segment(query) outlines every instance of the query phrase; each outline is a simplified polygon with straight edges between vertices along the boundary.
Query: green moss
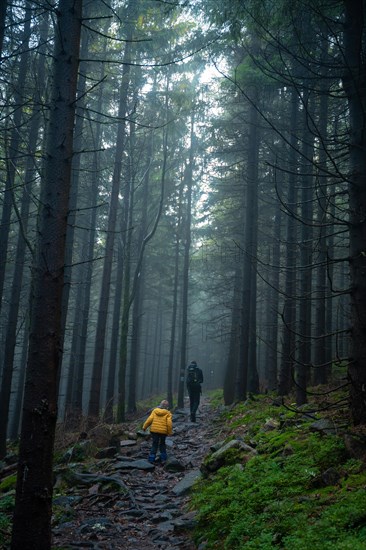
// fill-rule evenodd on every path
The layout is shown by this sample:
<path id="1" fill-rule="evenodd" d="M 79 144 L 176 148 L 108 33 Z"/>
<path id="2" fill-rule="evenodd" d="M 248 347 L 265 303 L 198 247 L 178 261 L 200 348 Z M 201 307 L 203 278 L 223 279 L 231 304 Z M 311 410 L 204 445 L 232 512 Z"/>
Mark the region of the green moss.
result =
<path id="1" fill-rule="evenodd" d="M 1 512 L 0 513 L 0 548 L 6 548 L 10 547 L 8 545 L 10 541 L 11 525 L 11 520 L 9 516 Z"/>
<path id="2" fill-rule="evenodd" d="M 12 522 L 12 514 L 14 507 L 14 491 L 11 491 L 7 494 L 1 496 L 0 501 L 0 548 L 9 548 L 11 530 Z"/>
<path id="3" fill-rule="evenodd" d="M 52 510 L 52 525 L 55 526 L 70 520 L 74 518 L 75 516 L 75 512 L 72 508 L 56 505 L 54 503 Z"/>
<path id="4" fill-rule="evenodd" d="M 6 477 L 1 481 L 0 486 L 0 494 L 1 492 L 3 493 L 15 488 L 16 486 L 16 481 L 17 475 L 13 474 Z"/>
<path id="5" fill-rule="evenodd" d="M 261 550 L 280 548 L 287 550 L 341 550 L 345 549 L 360 550 L 366 548 L 366 509 L 364 505 L 366 480 L 366 471 L 361 461 L 347 459 L 343 439 L 333 435 L 326 436 L 309 431 L 309 421 L 294 425 L 290 423 L 288 428 L 266 431 L 262 428 L 268 418 L 279 419 L 283 412 L 278 408 L 268 406 L 265 400 L 257 401 L 225 412 L 224 422 L 239 429 L 244 426 L 258 452 L 243 469 L 227 466 L 210 476 L 210 484 L 205 479 L 197 485 L 192 495 L 192 505 L 198 511 L 197 542 L 207 541 L 206 549 Z M 340 477 L 334 485 L 322 486 L 322 474 L 330 468 Z M 233 464 L 237 457 L 233 454 Z"/>
<path id="6" fill-rule="evenodd" d="M 15 501 L 15 493 L 16 492 L 12 491 L 7 494 L 1 497 L 0 500 L 0 512 L 9 512 L 13 510 Z"/>
<path id="7" fill-rule="evenodd" d="M 222 406 L 224 402 L 223 397 L 223 391 L 219 389 L 217 390 L 212 390 L 208 392 L 208 394 L 210 401 L 211 406 L 216 407 Z"/>

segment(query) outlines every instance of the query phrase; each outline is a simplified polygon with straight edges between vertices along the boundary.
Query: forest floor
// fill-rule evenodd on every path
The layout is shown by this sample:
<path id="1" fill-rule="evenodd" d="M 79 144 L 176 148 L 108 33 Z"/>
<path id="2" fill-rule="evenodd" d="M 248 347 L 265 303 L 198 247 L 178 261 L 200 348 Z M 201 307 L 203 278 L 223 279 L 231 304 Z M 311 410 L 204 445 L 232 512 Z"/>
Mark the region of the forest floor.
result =
<path id="1" fill-rule="evenodd" d="M 121 451 L 114 457 L 80 463 L 77 467 L 77 477 L 54 503 L 53 549 L 69 550 L 76 548 L 112 550 L 122 549 L 137 550 L 161 549 L 166 550 L 182 549 L 186 550 L 197 549 L 191 535 L 195 520 L 195 513 L 188 508 L 190 482 L 199 474 L 199 467 L 214 441 L 217 426 L 214 422 L 216 415 L 207 398 L 202 398 L 196 424 L 189 420 L 188 401 L 183 409 L 173 414 L 174 435 L 167 439 L 168 459 L 166 464 L 149 465 L 147 458 L 151 444 L 150 437 L 138 436 L 136 440 L 121 441 Z M 128 428 L 131 434 L 137 434 L 145 417 L 132 421 Z M 198 548 L 205 548 L 203 543 Z"/>

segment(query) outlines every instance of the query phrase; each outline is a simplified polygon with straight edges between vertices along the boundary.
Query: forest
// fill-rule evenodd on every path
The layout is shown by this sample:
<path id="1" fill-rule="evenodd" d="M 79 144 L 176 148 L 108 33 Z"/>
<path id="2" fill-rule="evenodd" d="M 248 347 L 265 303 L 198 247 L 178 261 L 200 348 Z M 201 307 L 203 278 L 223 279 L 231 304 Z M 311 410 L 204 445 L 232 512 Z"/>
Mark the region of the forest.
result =
<path id="1" fill-rule="evenodd" d="M 0 8 L 0 309 L 0 461 L 6 457 L 10 443 L 19 440 L 18 476 L 14 522 L 13 550 L 21 547 L 22 525 L 26 524 L 44 544 L 28 548 L 49 549 L 55 431 L 59 422 L 72 429 L 83 419 L 91 426 L 99 422 L 122 423 L 138 410 L 138 402 L 153 396 L 165 396 L 172 409 L 184 406 L 186 367 L 194 358 L 204 372 L 205 390 L 222 389 L 225 406 L 245 402 L 248 396 L 273 394 L 285 401 L 290 394 L 294 410 L 303 407 L 312 395 L 330 395 L 332 408 L 346 410 L 352 425 L 363 426 L 366 421 L 366 4 L 360 0 L 41 0 L 2 0 Z"/>

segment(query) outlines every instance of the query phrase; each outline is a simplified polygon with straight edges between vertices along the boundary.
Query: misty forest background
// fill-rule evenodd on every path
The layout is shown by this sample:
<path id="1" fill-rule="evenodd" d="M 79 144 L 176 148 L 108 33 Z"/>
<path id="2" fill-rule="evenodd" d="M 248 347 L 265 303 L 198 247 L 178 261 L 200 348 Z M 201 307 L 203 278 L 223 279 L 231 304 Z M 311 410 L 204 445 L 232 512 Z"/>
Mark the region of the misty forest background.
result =
<path id="1" fill-rule="evenodd" d="M 323 385 L 325 391 L 348 384 L 349 398 L 333 406 L 349 408 L 354 423 L 365 423 L 366 296 L 365 289 L 365 38 L 363 2 L 320 0 L 243 1 L 193 0 L 189 2 L 155 0 L 61 1 L 58 7 L 49 1 L 1 2 L 0 143 L 1 228 L 0 239 L 1 345 L 0 456 L 6 455 L 6 440 L 19 437 L 22 412 L 56 419 L 56 398 L 59 418 L 73 424 L 82 416 L 118 423 L 137 408 L 137 402 L 153 395 L 167 396 L 172 406 L 183 406 L 185 368 L 194 358 L 205 373 L 205 390 L 224 387 L 225 404 L 246 400 L 248 393 L 276 392 L 283 397 L 294 391 L 298 406 L 307 402 L 307 387 Z"/>

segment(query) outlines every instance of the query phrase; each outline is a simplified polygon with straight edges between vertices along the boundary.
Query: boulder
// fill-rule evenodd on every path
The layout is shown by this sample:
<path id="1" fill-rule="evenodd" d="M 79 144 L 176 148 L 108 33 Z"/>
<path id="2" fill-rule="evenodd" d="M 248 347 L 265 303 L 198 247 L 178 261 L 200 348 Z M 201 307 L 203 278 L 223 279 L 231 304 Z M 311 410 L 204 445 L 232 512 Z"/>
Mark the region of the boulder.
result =
<path id="1" fill-rule="evenodd" d="M 314 422 L 310 425 L 309 429 L 314 432 L 318 432 L 324 435 L 335 435 L 336 433 L 336 427 L 334 423 L 330 420 L 325 418 L 326 419 L 321 419 Z"/>
<path id="2" fill-rule="evenodd" d="M 117 451 L 116 447 L 112 446 L 113 447 L 108 447 L 101 449 L 96 453 L 95 458 L 100 459 L 108 458 L 112 458 L 116 455 Z"/>
<path id="3" fill-rule="evenodd" d="M 168 457 L 168 459 L 165 465 L 165 469 L 170 472 L 174 473 L 175 472 L 181 472 L 185 470 L 185 468 L 184 464 L 176 459 L 175 457 L 171 456 L 172 457 Z"/>
<path id="4" fill-rule="evenodd" d="M 87 440 L 82 440 L 78 442 L 72 447 L 67 450 L 64 454 L 60 461 L 62 463 L 78 462 L 82 462 L 89 458 L 94 456 L 97 450 L 92 440 L 86 439 Z"/>
<path id="5" fill-rule="evenodd" d="M 172 491 L 175 495 L 179 496 L 184 494 L 188 492 L 193 486 L 202 476 L 201 471 L 197 469 L 191 471 L 186 475 L 173 487 Z"/>
<path id="6" fill-rule="evenodd" d="M 312 479 L 310 484 L 311 488 L 319 488 L 331 486 L 336 485 L 339 483 L 341 476 L 335 468 L 331 467 L 326 470 Z"/>
<path id="7" fill-rule="evenodd" d="M 280 423 L 276 420 L 272 418 L 268 418 L 263 427 L 263 430 L 267 432 L 268 431 L 272 431 L 278 429 L 280 425 Z"/>
<path id="8" fill-rule="evenodd" d="M 242 441 L 237 439 L 233 439 L 221 447 L 210 455 L 207 456 L 201 466 L 202 473 L 206 475 L 217 470 L 223 466 L 232 465 L 237 463 L 242 464 L 246 464 L 248 460 L 257 454 L 257 451 Z"/>
<path id="9" fill-rule="evenodd" d="M 134 469 L 143 470 L 152 470 L 154 469 L 154 465 L 144 459 L 139 459 L 135 460 L 131 459 L 133 460 L 121 460 L 114 465 L 113 468 L 115 470 L 130 470 Z"/>
<path id="10" fill-rule="evenodd" d="M 137 443 L 136 440 L 128 439 L 124 440 L 121 440 L 119 444 L 121 448 L 122 447 L 131 447 L 136 446 Z"/>

